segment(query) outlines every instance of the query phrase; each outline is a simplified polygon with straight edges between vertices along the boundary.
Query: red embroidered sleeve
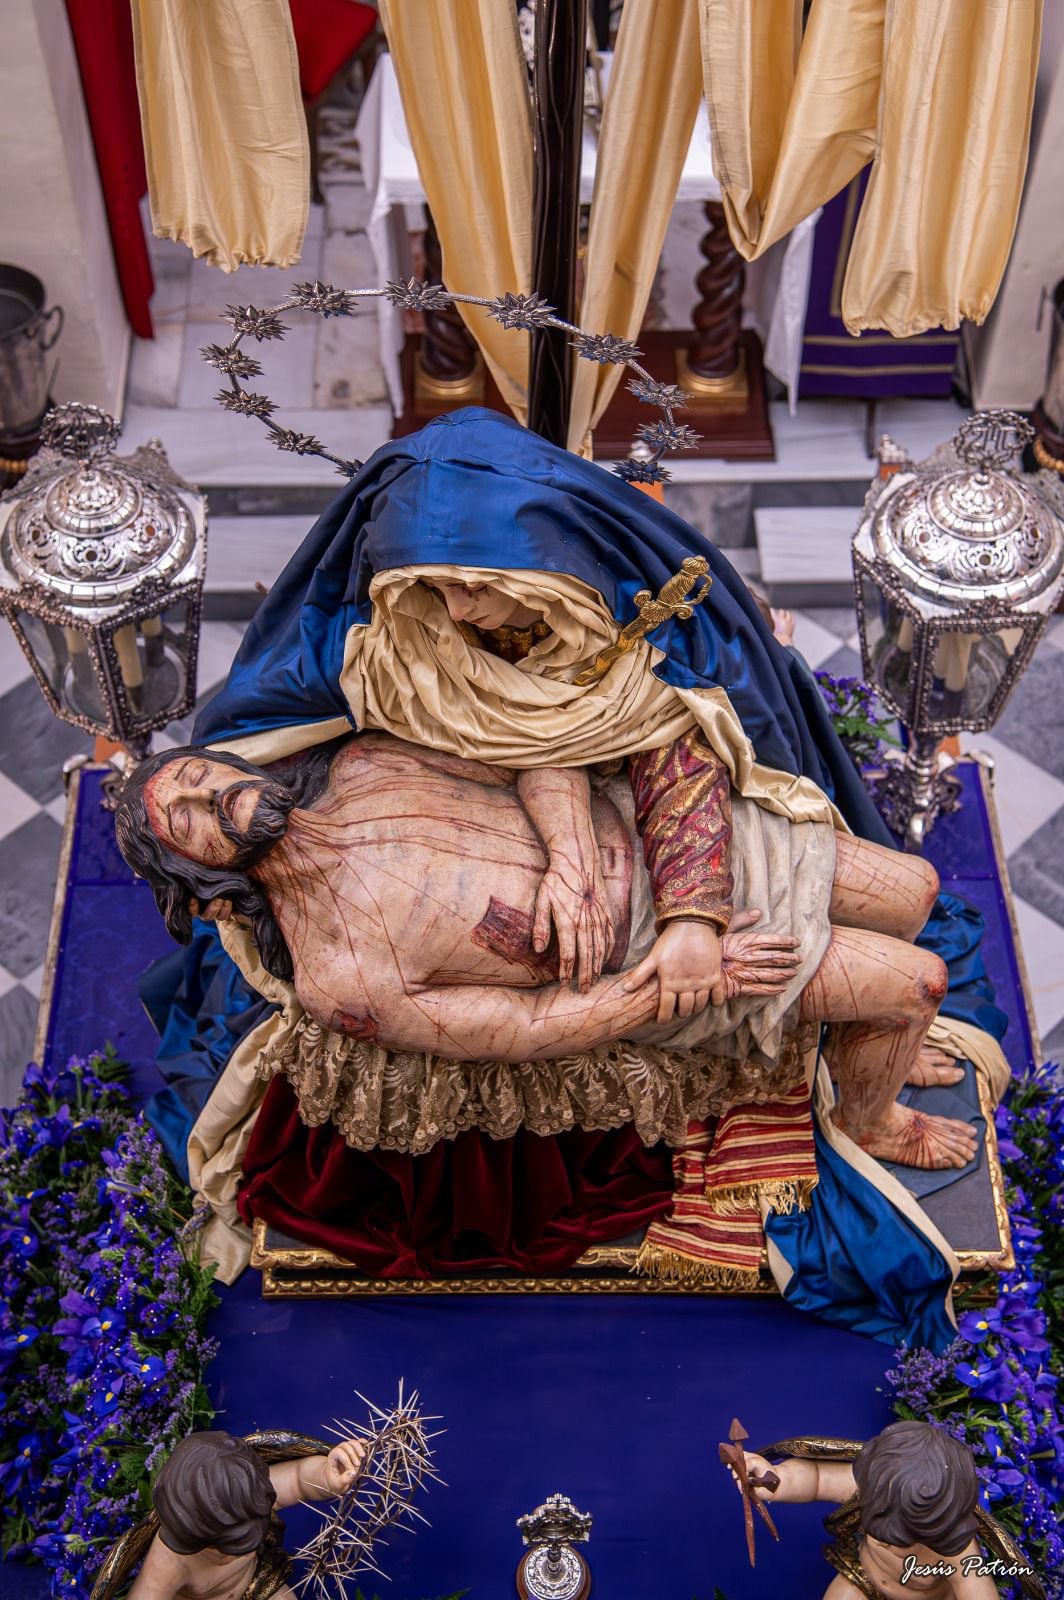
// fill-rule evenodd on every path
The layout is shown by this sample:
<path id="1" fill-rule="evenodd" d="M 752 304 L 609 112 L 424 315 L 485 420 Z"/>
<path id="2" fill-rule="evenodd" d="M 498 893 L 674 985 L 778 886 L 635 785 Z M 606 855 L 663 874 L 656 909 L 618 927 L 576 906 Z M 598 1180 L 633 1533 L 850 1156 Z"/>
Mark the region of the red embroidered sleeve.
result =
<path id="1" fill-rule="evenodd" d="M 723 931 L 729 924 L 733 903 L 733 877 L 729 866 L 732 832 L 729 776 L 724 765 L 712 751 L 700 729 L 689 730 L 671 745 L 629 757 L 629 773 L 635 803 L 636 821 L 651 882 L 657 923 L 676 918 L 694 918 L 714 921 Z"/>

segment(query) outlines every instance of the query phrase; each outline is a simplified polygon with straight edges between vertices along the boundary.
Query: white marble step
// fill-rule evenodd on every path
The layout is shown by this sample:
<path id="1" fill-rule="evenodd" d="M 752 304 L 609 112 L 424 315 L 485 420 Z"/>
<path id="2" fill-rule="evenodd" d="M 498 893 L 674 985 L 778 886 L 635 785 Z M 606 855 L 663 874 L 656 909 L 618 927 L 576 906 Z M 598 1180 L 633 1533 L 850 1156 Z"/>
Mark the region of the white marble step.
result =
<path id="1" fill-rule="evenodd" d="M 246 485 L 260 487 L 323 484 L 338 488 L 343 484 L 334 466 L 316 456 L 300 456 L 279 451 L 260 422 L 228 412 L 219 406 L 191 409 L 129 405 L 125 412 L 119 449 L 125 454 L 154 436 L 160 439 L 175 470 L 202 488 L 218 485 Z M 338 457 L 364 460 L 391 436 L 392 416 L 387 406 L 377 406 L 350 410 L 279 410 L 276 420 L 285 427 L 313 434 Z"/>
<path id="2" fill-rule="evenodd" d="M 255 592 L 258 583 L 268 590 L 316 521 L 313 512 L 273 516 L 212 516 L 209 523 L 207 571 L 205 587 L 207 594 L 242 594 Z"/>
<path id="3" fill-rule="evenodd" d="M 772 599 L 791 603 L 828 604 L 847 597 L 852 587 L 851 543 L 860 517 L 859 508 L 847 506 L 762 507 L 753 512 L 761 578 Z"/>
<path id="4" fill-rule="evenodd" d="M 732 482 L 871 481 L 877 465 L 866 453 L 866 405 L 859 401 L 802 400 L 793 417 L 783 402 L 772 403 L 769 408 L 776 446 L 776 460 L 768 462 L 700 460 L 677 456 L 666 463 L 675 483 Z M 951 400 L 900 400 L 880 402 L 875 411 L 874 441 L 886 432 L 919 460 L 954 433 L 968 413 Z M 677 418 L 699 429 L 698 418 L 682 411 Z"/>
<path id="5" fill-rule="evenodd" d="M 259 486 L 335 484 L 335 470 L 320 458 L 289 455 L 276 450 L 261 424 L 213 406 L 189 408 L 129 404 L 126 408 L 121 448 L 127 450 L 155 435 L 161 438 L 176 469 L 204 487 L 214 484 Z M 675 484 L 833 481 L 868 482 L 876 468 L 865 452 L 865 407 L 858 402 L 804 401 L 792 417 L 782 403 L 770 407 L 778 457 L 772 462 L 697 460 L 678 456 L 667 462 Z M 277 417 L 285 426 L 316 434 L 337 455 L 364 459 L 391 436 L 392 417 L 387 407 L 378 405 L 348 409 L 282 409 Z M 920 459 L 955 431 L 965 413 L 951 401 L 885 401 L 877 410 L 876 435 L 887 432 Z"/>

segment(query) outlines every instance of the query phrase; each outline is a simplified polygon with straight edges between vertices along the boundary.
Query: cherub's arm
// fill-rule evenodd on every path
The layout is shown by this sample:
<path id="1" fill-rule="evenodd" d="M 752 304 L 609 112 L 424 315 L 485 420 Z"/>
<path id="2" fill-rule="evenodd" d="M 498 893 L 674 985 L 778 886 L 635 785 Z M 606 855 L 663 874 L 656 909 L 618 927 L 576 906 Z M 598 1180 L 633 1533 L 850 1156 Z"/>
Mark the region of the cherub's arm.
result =
<path id="1" fill-rule="evenodd" d="M 534 911 L 533 948 L 539 953 L 547 949 L 552 918 L 559 942 L 559 980 L 568 983 L 576 970 L 580 990 L 586 992 L 600 974 L 613 938 L 598 847 L 592 820 L 590 783 L 585 769 L 546 767 L 519 771 L 516 782 L 519 799 L 547 851 L 548 865 L 538 892 Z"/>
<path id="2" fill-rule="evenodd" d="M 128 1593 L 127 1600 L 172 1600 L 184 1586 L 186 1575 L 186 1559 L 168 1550 L 157 1535 L 150 1546 L 141 1568 Z"/>
<path id="3" fill-rule="evenodd" d="M 276 1506 L 280 1509 L 302 1502 L 311 1502 L 342 1495 L 354 1480 L 364 1456 L 364 1448 L 360 1442 L 344 1440 L 327 1453 L 277 1463 L 270 1467 L 270 1477 L 277 1495 Z"/>
<path id="4" fill-rule="evenodd" d="M 951 1593 L 959 1600 L 995 1600 L 999 1593 L 997 1585 L 991 1575 L 979 1572 L 979 1567 L 986 1563 L 977 1543 L 974 1539 L 959 1556 L 948 1557 L 949 1562 L 955 1567 L 955 1571 L 947 1580 Z"/>
<path id="5" fill-rule="evenodd" d="M 857 1491 L 851 1464 L 845 1462 L 819 1461 L 790 1457 L 778 1463 L 771 1463 L 764 1457 L 747 1450 L 744 1454 L 748 1471 L 755 1474 L 771 1471 L 781 1480 L 776 1490 L 756 1488 L 754 1492 L 759 1500 L 793 1503 L 803 1503 L 820 1500 L 843 1503 Z"/>

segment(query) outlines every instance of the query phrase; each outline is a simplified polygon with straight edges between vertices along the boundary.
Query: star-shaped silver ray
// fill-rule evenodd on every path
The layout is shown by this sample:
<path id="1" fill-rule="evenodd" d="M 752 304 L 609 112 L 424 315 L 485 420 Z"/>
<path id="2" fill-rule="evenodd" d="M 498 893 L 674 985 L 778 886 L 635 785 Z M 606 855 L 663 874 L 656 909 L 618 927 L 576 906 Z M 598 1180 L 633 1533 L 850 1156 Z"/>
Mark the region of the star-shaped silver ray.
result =
<path id="1" fill-rule="evenodd" d="M 221 389 L 216 396 L 217 402 L 225 408 L 238 414 L 266 419 L 276 410 L 276 405 L 268 396 L 239 388 Z"/>
<path id="2" fill-rule="evenodd" d="M 531 329 L 546 326 L 556 315 L 555 309 L 547 303 L 545 299 L 537 294 L 507 293 L 500 296 L 486 307 L 489 315 L 507 329 Z"/>
<path id="3" fill-rule="evenodd" d="M 254 358 L 239 349 L 213 344 L 201 348 L 200 355 L 205 362 L 220 371 L 237 378 L 250 378 L 262 375 L 262 365 Z"/>
<path id="4" fill-rule="evenodd" d="M 287 328 L 275 310 L 257 308 L 253 306 L 235 306 L 229 305 L 222 318 L 232 325 L 237 335 L 249 335 L 258 341 L 284 339 Z"/>
<path id="5" fill-rule="evenodd" d="M 313 312 L 325 318 L 351 314 L 357 298 L 351 291 L 336 288 L 319 280 L 293 284 L 289 297 L 297 303 L 300 308 Z"/>
<path id="6" fill-rule="evenodd" d="M 592 334 L 581 331 L 576 333 L 572 341 L 573 346 L 581 357 L 603 364 L 618 364 L 636 360 L 642 353 L 634 343 L 610 333 L 600 334 Z"/>
<path id="7" fill-rule="evenodd" d="M 412 277 L 406 281 L 398 280 L 390 281 L 385 287 L 385 295 L 392 304 L 406 309 L 422 311 L 441 308 L 450 303 L 448 294 L 442 285 L 420 280 Z"/>
<path id="8" fill-rule="evenodd" d="M 614 473 L 625 482 L 633 484 L 645 484 L 664 483 L 670 481 L 670 475 L 657 461 L 651 460 L 645 461 L 630 457 L 618 463 L 613 469 Z"/>
<path id="9" fill-rule="evenodd" d="M 640 401 L 666 409 L 681 409 L 689 403 L 690 394 L 678 385 L 662 383 L 648 378 L 635 378 L 626 385 L 630 392 Z"/>
<path id="10" fill-rule="evenodd" d="M 662 452 L 694 449 L 702 437 L 692 428 L 683 424 L 672 423 L 667 420 L 659 420 L 653 423 L 641 424 L 636 431 L 637 436 L 656 451 Z"/>
<path id="11" fill-rule="evenodd" d="M 298 430 L 275 427 L 271 430 L 273 441 L 278 449 L 302 455 L 323 453 L 324 448 L 320 441 L 313 435 L 299 432 Z"/>

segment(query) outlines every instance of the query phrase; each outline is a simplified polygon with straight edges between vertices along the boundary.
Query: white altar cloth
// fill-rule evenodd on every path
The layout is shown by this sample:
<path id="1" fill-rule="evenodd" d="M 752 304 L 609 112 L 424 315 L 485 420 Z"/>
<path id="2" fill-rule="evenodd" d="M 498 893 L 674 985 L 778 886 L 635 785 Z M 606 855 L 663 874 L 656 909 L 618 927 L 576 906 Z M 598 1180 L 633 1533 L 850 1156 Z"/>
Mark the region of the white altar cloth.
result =
<path id="1" fill-rule="evenodd" d="M 373 199 L 367 229 L 376 264 L 379 284 L 412 275 L 405 207 L 421 205 L 426 199 L 410 140 L 393 63 L 388 53 L 378 59 L 356 125 L 364 185 Z M 766 318 L 766 360 L 793 397 L 797 383 L 816 213 L 796 227 L 786 242 L 776 284 Z M 703 202 L 720 198 L 720 188 L 713 171 L 707 106 L 702 100 L 679 182 L 676 202 Z M 381 359 L 394 412 L 401 416 L 403 404 L 400 355 L 404 342 L 401 311 L 382 298 L 377 301 Z M 592 200 L 596 151 L 595 134 L 585 122 L 583 130 L 580 192 L 584 204 Z M 510 284 L 485 285 L 481 292 L 491 297 L 516 287 Z M 602 56 L 603 87 L 607 90 L 611 56 Z M 697 259 L 691 263 L 692 284 L 698 265 Z"/>

